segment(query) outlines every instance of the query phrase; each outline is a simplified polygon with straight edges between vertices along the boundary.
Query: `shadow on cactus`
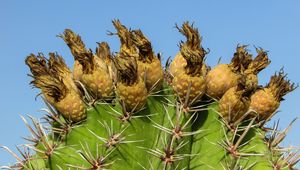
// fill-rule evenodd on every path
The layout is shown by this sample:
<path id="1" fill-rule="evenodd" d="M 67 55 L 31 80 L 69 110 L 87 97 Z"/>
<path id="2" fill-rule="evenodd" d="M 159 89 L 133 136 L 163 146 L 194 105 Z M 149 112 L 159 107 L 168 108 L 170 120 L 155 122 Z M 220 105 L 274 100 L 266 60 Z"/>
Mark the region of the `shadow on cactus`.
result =
<path id="1" fill-rule="evenodd" d="M 33 86 L 41 90 L 41 98 L 45 101 L 47 114 L 43 118 L 48 123 L 43 123 L 32 117 L 22 118 L 31 133 L 31 137 L 26 139 L 31 143 L 23 145 L 25 149 L 19 148 L 20 153 L 16 154 L 6 147 L 2 147 L 15 156 L 18 162 L 14 165 L 1 168 L 14 169 L 53 169 L 57 170 L 74 169 L 190 169 L 194 170 L 223 169 L 233 170 L 246 169 L 266 170 L 281 169 L 295 169 L 295 165 L 299 160 L 299 150 L 279 147 L 279 143 L 284 139 L 289 127 L 282 131 L 278 130 L 278 123 L 271 127 L 265 127 L 265 123 L 269 121 L 275 113 L 285 95 L 295 89 L 296 85 L 288 80 L 283 70 L 275 73 L 266 86 L 258 85 L 258 73 L 270 64 L 267 52 L 261 48 L 256 48 L 257 54 L 255 58 L 249 53 L 246 45 L 238 45 L 230 64 L 219 64 L 211 69 L 205 62 L 205 56 L 209 51 L 204 49 L 201 43 L 202 39 L 197 29 L 187 21 L 175 28 L 187 39 L 179 43 L 180 50 L 172 61 L 168 60 L 166 66 L 162 67 L 160 54 L 154 53 L 151 43 L 141 30 L 131 30 L 122 25 L 119 20 L 113 20 L 113 24 L 117 32 L 109 34 L 119 36 L 121 44 L 119 53 L 112 53 L 107 42 L 100 42 L 94 52 L 86 48 L 80 36 L 68 28 L 58 37 L 62 38 L 70 49 L 75 60 L 74 67 L 72 71 L 67 67 L 63 58 L 58 53 L 49 53 L 49 57 L 45 57 L 42 53 L 30 54 L 26 59 L 26 63 L 30 68 Z"/>

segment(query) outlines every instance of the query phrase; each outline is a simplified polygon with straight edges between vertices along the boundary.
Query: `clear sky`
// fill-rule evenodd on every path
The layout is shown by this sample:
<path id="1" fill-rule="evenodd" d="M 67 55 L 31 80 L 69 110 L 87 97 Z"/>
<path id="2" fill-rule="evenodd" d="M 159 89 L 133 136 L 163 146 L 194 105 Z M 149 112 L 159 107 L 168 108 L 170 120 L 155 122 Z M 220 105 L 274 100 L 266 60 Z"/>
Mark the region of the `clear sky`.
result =
<path id="1" fill-rule="evenodd" d="M 62 0 L 42 1 L 35 0 L 29 1 L 1 0 L 0 5 L 0 114 L 0 144 L 11 148 L 26 142 L 21 138 L 30 135 L 19 115 L 29 114 L 41 118 L 44 114 L 38 110 L 45 107 L 40 98 L 34 99 L 38 92 L 29 85 L 30 79 L 26 74 L 30 72 L 24 62 L 24 58 L 31 53 L 43 52 L 44 54 L 55 51 L 62 55 L 71 67 L 73 59 L 67 46 L 56 35 L 62 33 L 65 28 L 70 28 L 82 35 L 83 39 L 88 47 L 94 49 L 98 41 L 107 41 L 114 52 L 119 50 L 119 42 L 117 37 L 107 36 L 107 30 L 114 31 L 111 21 L 113 19 L 120 19 L 123 24 L 129 27 L 142 29 L 152 42 L 156 52 L 162 52 L 164 59 L 170 56 L 174 56 L 178 51 L 178 42 L 183 38 L 174 27 L 175 23 L 182 24 L 183 21 L 193 21 L 203 37 L 203 47 L 211 49 L 207 57 L 207 64 L 214 67 L 220 56 L 224 64 L 229 62 L 237 44 L 249 44 L 251 52 L 255 53 L 253 45 L 261 47 L 269 51 L 269 56 L 272 61 L 271 65 L 260 74 L 260 83 L 265 84 L 274 72 L 284 66 L 289 78 L 295 82 L 300 82 L 300 1 L 294 0 L 285 1 L 279 0 L 253 0 L 249 1 L 231 0 L 221 1 L 213 0 L 199 1 L 157 0 L 145 1 L 141 0 L 131 1 L 96 1 Z M 280 111 L 272 121 L 280 119 L 281 123 L 280 127 L 284 128 L 294 118 L 300 116 L 300 90 L 298 89 L 286 96 L 280 107 Z M 297 121 L 283 143 L 284 146 L 295 145 L 300 146 L 300 121 Z M 13 157 L 0 149 L 0 166 L 15 162 Z"/>

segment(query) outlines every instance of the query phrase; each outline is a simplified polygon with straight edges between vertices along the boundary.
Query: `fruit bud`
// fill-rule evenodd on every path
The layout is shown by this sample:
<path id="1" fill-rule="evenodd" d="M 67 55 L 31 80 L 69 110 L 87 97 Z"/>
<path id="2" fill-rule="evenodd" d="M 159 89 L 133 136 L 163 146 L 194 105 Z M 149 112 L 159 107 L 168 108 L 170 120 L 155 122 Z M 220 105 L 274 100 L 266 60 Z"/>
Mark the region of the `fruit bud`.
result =
<path id="1" fill-rule="evenodd" d="M 236 52 L 235 52 L 230 64 L 229 65 L 229 66 L 233 72 L 239 73 L 243 73 L 248 67 L 252 60 L 252 55 L 247 52 L 247 45 L 238 45 L 236 48 Z"/>
<path id="2" fill-rule="evenodd" d="M 220 99 L 225 93 L 228 90 L 233 87 L 237 86 L 238 83 L 241 76 L 252 60 L 252 58 L 250 54 L 246 51 L 246 47 L 245 45 L 243 46 L 237 46 L 236 50 L 230 64 L 220 64 L 216 66 L 216 67 L 209 71 L 206 77 L 207 90 L 207 94 L 211 97 L 216 99 Z"/>
<path id="3" fill-rule="evenodd" d="M 146 75 L 146 85 L 149 92 L 150 89 L 154 89 L 154 91 L 158 90 L 161 88 L 163 81 L 163 69 L 161 65 L 160 59 L 154 54 L 150 41 L 145 37 L 141 30 L 134 30 L 132 35 L 133 41 L 135 45 L 138 49 L 139 51 L 139 55 L 137 59 L 138 71 L 138 73 L 142 79 L 144 79 Z"/>
<path id="4" fill-rule="evenodd" d="M 48 61 L 48 65 L 45 63 L 46 59 L 40 56 L 38 57 L 31 55 L 27 57 L 25 62 L 29 67 L 32 73 L 32 77 L 35 79 L 31 83 L 36 87 L 41 89 L 42 93 L 47 101 L 55 107 L 65 118 L 74 122 L 80 121 L 86 118 L 85 105 L 81 99 L 77 91 L 69 84 L 72 79 L 67 76 L 70 76 L 70 72 L 65 65 L 63 60 L 50 52 L 52 59 Z"/>
<path id="5" fill-rule="evenodd" d="M 123 52 L 124 53 L 119 53 L 119 57 L 118 55 L 114 60 L 117 71 L 117 88 L 116 86 L 117 93 L 120 99 L 125 105 L 126 111 L 130 112 L 139 110 L 145 105 L 147 97 L 147 90 L 144 81 L 138 76 L 136 59 Z"/>
<path id="6" fill-rule="evenodd" d="M 286 75 L 283 70 L 280 70 L 278 74 L 276 73 L 271 77 L 270 81 L 265 87 L 265 88 L 257 90 L 251 97 L 251 103 L 250 108 L 256 112 L 257 113 L 260 120 L 266 120 L 270 118 L 272 116 L 279 106 L 281 101 L 283 100 L 283 96 L 292 91 L 296 88 L 295 84 L 286 79 Z"/>
<path id="7" fill-rule="evenodd" d="M 182 29 L 177 27 L 182 34 L 187 37 L 187 42 L 180 42 L 180 53 L 186 62 L 186 65 L 183 70 L 177 70 L 172 83 L 173 88 L 177 93 L 181 101 L 189 105 L 201 98 L 205 93 L 206 87 L 205 83 L 205 79 L 202 72 L 202 67 L 204 58 L 207 52 L 202 48 L 201 43 L 201 39 L 199 35 L 198 30 L 192 26 L 191 27 L 187 21 L 182 25 Z M 172 67 L 175 68 L 176 66 Z"/>

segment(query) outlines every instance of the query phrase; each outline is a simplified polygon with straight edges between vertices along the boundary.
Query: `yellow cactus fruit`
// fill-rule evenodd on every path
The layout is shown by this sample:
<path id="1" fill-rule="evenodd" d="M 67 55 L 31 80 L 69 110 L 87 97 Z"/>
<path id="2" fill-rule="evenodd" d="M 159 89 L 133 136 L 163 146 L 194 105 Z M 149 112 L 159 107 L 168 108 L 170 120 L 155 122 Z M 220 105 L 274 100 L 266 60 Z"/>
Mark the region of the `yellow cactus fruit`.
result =
<path id="1" fill-rule="evenodd" d="M 236 50 L 230 64 L 220 64 L 215 67 L 211 70 L 208 73 L 206 77 L 207 90 L 207 94 L 211 97 L 216 99 L 220 99 L 226 91 L 233 87 L 237 86 L 239 80 L 241 76 L 252 60 L 252 58 L 250 54 L 246 51 L 246 46 L 237 46 Z"/>
<path id="2" fill-rule="evenodd" d="M 245 86 L 241 83 L 234 87 L 232 87 L 228 90 L 226 92 L 222 97 L 219 102 L 219 112 L 224 119 L 229 123 L 236 121 L 240 118 L 248 111 L 250 104 L 250 89 L 245 89 Z"/>
<path id="3" fill-rule="evenodd" d="M 83 73 L 82 68 L 83 70 L 82 66 L 78 60 L 83 56 L 84 58 L 85 54 L 83 54 L 88 52 L 80 36 L 72 31 L 71 29 L 65 29 L 64 33 L 58 36 L 61 37 L 63 39 L 70 49 L 72 54 L 73 55 L 75 60 L 73 70 L 73 76 L 75 80 L 81 80 L 81 77 Z"/>
<path id="4" fill-rule="evenodd" d="M 131 112 L 140 110 L 144 105 L 145 105 L 148 93 L 144 82 L 138 75 L 137 70 L 137 66 L 136 59 L 133 57 L 128 56 L 128 54 L 124 53 L 119 53 L 121 54 L 114 59 L 114 60 L 117 71 L 117 79 L 118 81 L 116 87 L 117 94 L 121 101 L 124 105 L 127 112 Z"/>
<path id="5" fill-rule="evenodd" d="M 113 82 L 109 74 L 107 66 L 104 61 L 100 58 L 96 57 L 90 50 L 89 52 L 85 53 L 84 52 L 78 60 L 80 64 L 81 64 L 83 69 L 83 73 L 81 79 L 81 81 L 85 86 L 94 96 L 95 99 L 109 99 L 114 96 L 112 95 L 114 94 L 113 87 Z M 94 58 L 99 58 L 97 59 Z"/>
<path id="6" fill-rule="evenodd" d="M 185 105 L 190 105 L 194 102 L 200 99 L 205 93 L 206 88 L 205 81 L 205 77 L 203 76 L 202 69 L 203 62 L 206 52 L 201 45 L 201 39 L 199 35 L 198 30 L 191 25 L 187 21 L 182 25 L 182 29 L 177 27 L 181 33 L 187 37 L 187 42 L 180 42 L 180 53 L 187 63 L 183 70 L 179 71 L 179 69 L 174 77 L 172 83 L 173 88 L 177 93 L 181 102 L 185 103 Z"/>
<path id="7" fill-rule="evenodd" d="M 258 81 L 257 74 L 262 70 L 268 66 L 271 62 L 268 57 L 267 52 L 265 51 L 261 48 L 256 48 L 256 50 L 258 54 L 250 63 L 246 70 L 245 69 L 244 74 L 247 78 L 246 79 L 246 86 L 252 86 L 253 89 L 256 89 L 258 86 Z"/>
<path id="8" fill-rule="evenodd" d="M 52 61 L 49 60 L 46 64 L 46 59 L 40 55 L 37 57 L 33 55 L 28 56 L 25 62 L 29 67 L 32 73 L 33 80 L 31 83 L 36 87 L 41 89 L 42 93 L 47 101 L 51 104 L 67 119 L 73 122 L 77 122 L 82 120 L 86 118 L 85 104 L 81 99 L 77 91 L 72 87 L 70 85 L 68 80 L 73 80 L 66 76 L 70 76 L 69 71 L 65 66 L 64 61 L 56 58 L 53 53 L 52 57 Z M 59 62 L 55 62 L 59 60 Z"/>
<path id="9" fill-rule="evenodd" d="M 145 104 L 148 93 L 144 80 L 138 75 L 138 67 L 136 59 L 139 57 L 138 50 L 133 41 L 132 34 L 125 26 L 121 24 L 119 20 L 113 20 L 112 22 L 116 30 L 121 43 L 120 51 L 114 59 L 114 63 L 117 71 L 117 79 L 116 90 L 119 97 L 127 112 L 132 112 L 140 110 Z"/>
<path id="10" fill-rule="evenodd" d="M 132 38 L 133 36 L 134 43 L 138 49 L 139 53 L 139 57 L 137 58 L 138 72 L 138 73 L 141 77 L 142 78 L 146 78 L 146 80 L 145 80 L 148 91 L 152 90 L 155 91 L 160 90 L 161 87 L 163 82 L 164 74 L 162 66 L 159 58 L 153 52 L 151 43 L 144 35 L 141 31 L 142 30 L 135 30 L 134 29 Z"/>
<path id="11" fill-rule="evenodd" d="M 283 96 L 292 91 L 296 88 L 295 84 L 286 79 L 286 75 L 283 70 L 280 70 L 278 74 L 276 73 L 271 77 L 270 81 L 265 88 L 257 90 L 251 97 L 251 103 L 250 108 L 256 112 L 257 113 L 260 120 L 264 120 L 268 119 L 272 116 L 279 106 L 281 101 L 283 100 Z"/>

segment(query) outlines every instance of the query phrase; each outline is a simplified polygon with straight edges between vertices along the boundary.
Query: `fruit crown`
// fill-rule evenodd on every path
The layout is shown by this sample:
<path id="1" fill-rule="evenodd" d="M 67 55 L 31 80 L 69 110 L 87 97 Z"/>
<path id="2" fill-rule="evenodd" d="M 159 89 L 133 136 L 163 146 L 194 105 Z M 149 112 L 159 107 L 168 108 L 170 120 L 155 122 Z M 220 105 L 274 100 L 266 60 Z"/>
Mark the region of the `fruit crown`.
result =
<path id="1" fill-rule="evenodd" d="M 133 30 L 132 33 L 132 38 L 135 45 L 138 49 L 139 51 L 139 58 L 137 58 L 141 61 L 150 63 L 153 60 L 154 56 L 154 55 L 151 43 L 147 38 L 142 32 L 139 28 L 138 30 Z"/>
<path id="2" fill-rule="evenodd" d="M 248 73 L 252 74 L 251 73 L 256 75 L 262 70 L 268 66 L 271 62 L 268 57 L 268 55 L 266 51 L 265 51 L 261 48 L 256 48 L 257 53 L 258 53 L 256 57 L 251 61 L 246 71 L 245 70 L 246 75 Z"/>
<path id="3" fill-rule="evenodd" d="M 86 53 L 87 51 L 85 47 L 85 45 L 82 40 L 80 36 L 79 35 L 74 33 L 71 29 L 65 29 L 65 32 L 64 30 L 63 34 L 58 35 L 58 37 L 62 38 L 69 47 L 71 50 L 71 52 L 75 59 L 76 61 L 79 58 L 81 58 L 82 53 Z"/>
<path id="4" fill-rule="evenodd" d="M 137 67 L 136 59 L 134 57 L 130 57 L 126 52 L 121 52 L 118 56 L 114 58 L 114 63 L 116 67 L 117 71 L 117 77 L 118 81 L 127 85 L 131 85 L 137 82 L 138 78 Z"/>
<path id="5" fill-rule="evenodd" d="M 91 74 L 93 71 L 95 67 L 95 63 L 94 56 L 91 50 L 87 51 L 86 51 L 80 55 L 82 56 L 76 60 L 82 65 L 82 69 L 85 74 Z"/>
<path id="6" fill-rule="evenodd" d="M 185 67 L 187 74 L 194 76 L 200 74 L 204 58 L 207 53 L 203 48 L 201 44 L 202 39 L 199 34 L 198 29 L 193 27 L 193 24 L 190 25 L 189 22 L 184 22 L 182 26 L 182 28 L 179 28 L 177 24 L 176 27 L 179 31 L 181 33 L 187 38 L 186 42 L 181 41 L 180 44 L 180 52 L 187 62 L 187 66 Z"/>
<path id="7" fill-rule="evenodd" d="M 58 102 L 64 98 L 68 91 L 67 87 L 63 81 L 63 78 L 70 75 L 70 71 L 66 65 L 62 57 L 57 54 L 53 53 L 49 53 L 50 57 L 50 58 L 47 63 L 47 59 L 40 53 L 36 57 L 33 53 L 26 58 L 25 62 L 29 67 L 32 73 L 31 78 L 32 76 L 34 80 L 31 81 L 31 84 L 38 88 L 40 88 L 45 96 L 49 97 L 56 102 Z"/>
<path id="8" fill-rule="evenodd" d="M 62 77 L 64 77 L 66 75 L 70 75 L 71 73 L 71 72 L 66 64 L 64 60 L 61 56 L 56 53 L 49 53 L 48 67 L 49 67 L 50 74 L 54 75 L 58 75 Z"/>
<path id="9" fill-rule="evenodd" d="M 117 33 L 116 33 L 120 39 L 121 45 L 121 47 L 120 52 L 124 52 L 124 51 L 131 55 L 135 55 L 136 56 L 138 55 L 137 52 L 136 46 L 134 44 L 132 38 L 132 34 L 124 25 L 123 26 L 119 20 L 113 20 L 112 22 L 114 26 L 117 31 Z M 113 33 L 110 34 L 113 35 Z"/>
<path id="10" fill-rule="evenodd" d="M 45 76 L 36 77 L 35 80 L 32 81 L 32 83 L 35 87 L 40 88 L 45 96 L 50 97 L 56 102 L 58 102 L 65 98 L 65 97 L 68 92 L 68 90 L 62 79 L 56 78 L 58 77 L 53 77 L 50 75 L 43 75 Z"/>
<path id="11" fill-rule="evenodd" d="M 252 60 L 252 55 L 247 52 L 247 45 L 238 45 L 236 48 L 236 52 L 235 52 L 230 64 L 231 69 L 235 72 L 238 73 L 243 73 L 247 68 L 251 62 Z"/>
<path id="12" fill-rule="evenodd" d="M 47 74 L 49 70 L 48 70 L 47 66 L 47 62 L 46 59 L 42 53 L 38 53 L 38 55 L 37 56 L 33 54 L 31 54 L 26 58 L 25 62 L 29 67 L 32 74 L 32 76 L 37 76 L 45 74 Z"/>
<path id="13" fill-rule="evenodd" d="M 269 88 L 273 94 L 275 98 L 279 101 L 283 100 L 283 96 L 290 92 L 294 90 L 299 86 L 294 84 L 296 83 L 292 83 L 286 78 L 287 74 L 285 74 L 283 69 L 282 69 L 277 73 L 276 73 L 272 76 L 271 77 L 270 81 L 266 86 L 266 88 Z"/>
<path id="14" fill-rule="evenodd" d="M 111 52 L 110 49 L 110 48 L 107 42 L 100 42 L 102 43 L 98 43 L 97 42 L 98 46 L 96 49 L 96 54 L 95 54 L 97 58 L 97 59 L 99 62 L 97 63 L 99 67 L 106 71 L 108 70 L 108 66 L 112 64 L 112 57 L 113 57 Z"/>
<path id="15" fill-rule="evenodd" d="M 96 56 L 102 59 L 107 63 L 111 62 L 112 57 L 111 53 L 110 48 L 107 42 L 100 42 L 102 43 L 98 43 L 97 42 L 98 46 L 96 49 Z"/>

